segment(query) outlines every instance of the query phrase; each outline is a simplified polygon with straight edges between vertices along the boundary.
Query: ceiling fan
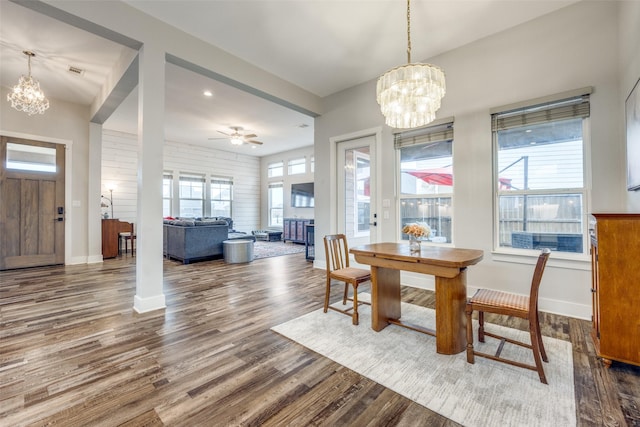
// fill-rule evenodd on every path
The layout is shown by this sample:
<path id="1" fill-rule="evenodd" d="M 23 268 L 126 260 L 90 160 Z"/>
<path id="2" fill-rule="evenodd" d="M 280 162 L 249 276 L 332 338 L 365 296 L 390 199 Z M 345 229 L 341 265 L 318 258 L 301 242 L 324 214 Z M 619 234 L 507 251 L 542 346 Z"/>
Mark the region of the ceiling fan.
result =
<path id="1" fill-rule="evenodd" d="M 229 128 L 233 131 L 230 133 L 226 133 L 221 131 L 217 131 L 227 137 L 212 138 L 208 138 L 209 140 L 224 139 L 229 139 L 233 145 L 241 145 L 247 143 L 261 145 L 264 143 L 259 141 L 252 139 L 258 136 L 255 134 L 244 134 L 242 127 L 238 126 L 233 126 Z"/>

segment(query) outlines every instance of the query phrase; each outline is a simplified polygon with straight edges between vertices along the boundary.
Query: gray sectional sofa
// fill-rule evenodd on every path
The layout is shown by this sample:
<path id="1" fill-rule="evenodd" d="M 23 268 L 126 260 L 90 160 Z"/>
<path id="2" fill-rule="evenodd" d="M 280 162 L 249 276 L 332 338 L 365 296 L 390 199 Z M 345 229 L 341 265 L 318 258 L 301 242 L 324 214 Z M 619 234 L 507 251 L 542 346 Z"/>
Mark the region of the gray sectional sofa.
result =
<path id="1" fill-rule="evenodd" d="M 216 218 L 199 218 L 165 219 L 163 226 L 163 246 L 164 254 L 167 258 L 181 261 L 185 264 L 192 262 L 223 257 L 223 241 L 234 239 L 246 239 L 256 241 L 254 236 L 233 231 L 233 222 L 231 218 L 218 217 Z"/>

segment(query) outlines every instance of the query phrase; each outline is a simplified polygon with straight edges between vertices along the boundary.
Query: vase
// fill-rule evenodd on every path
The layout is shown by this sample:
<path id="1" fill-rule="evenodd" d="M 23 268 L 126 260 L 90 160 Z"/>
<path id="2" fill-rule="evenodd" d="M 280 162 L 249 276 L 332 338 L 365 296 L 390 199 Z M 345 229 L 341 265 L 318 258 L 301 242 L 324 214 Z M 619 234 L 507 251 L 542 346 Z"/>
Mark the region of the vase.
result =
<path id="1" fill-rule="evenodd" d="M 410 252 L 420 252 L 421 248 L 421 241 L 418 237 L 411 235 L 409 235 L 409 240 Z"/>

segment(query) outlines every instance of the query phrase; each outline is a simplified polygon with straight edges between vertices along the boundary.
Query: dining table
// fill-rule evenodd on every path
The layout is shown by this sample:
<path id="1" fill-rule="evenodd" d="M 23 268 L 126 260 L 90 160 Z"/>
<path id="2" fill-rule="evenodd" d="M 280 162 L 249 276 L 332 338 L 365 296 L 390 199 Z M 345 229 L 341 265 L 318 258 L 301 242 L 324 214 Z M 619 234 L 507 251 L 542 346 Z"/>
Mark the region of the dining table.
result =
<path id="1" fill-rule="evenodd" d="M 467 267 L 479 263 L 483 258 L 483 250 L 422 245 L 419 251 L 411 251 L 408 243 L 382 242 L 351 247 L 350 251 L 357 263 L 369 265 L 371 269 L 371 326 L 373 330 L 380 331 L 390 324 L 394 324 L 420 332 L 435 336 L 437 353 L 449 355 L 460 353 L 466 349 L 466 323 L 465 308 L 467 297 Z M 400 275 L 401 271 L 419 273 L 435 276 L 436 320 L 435 330 L 427 327 L 402 321 L 401 316 L 401 290 Z"/>

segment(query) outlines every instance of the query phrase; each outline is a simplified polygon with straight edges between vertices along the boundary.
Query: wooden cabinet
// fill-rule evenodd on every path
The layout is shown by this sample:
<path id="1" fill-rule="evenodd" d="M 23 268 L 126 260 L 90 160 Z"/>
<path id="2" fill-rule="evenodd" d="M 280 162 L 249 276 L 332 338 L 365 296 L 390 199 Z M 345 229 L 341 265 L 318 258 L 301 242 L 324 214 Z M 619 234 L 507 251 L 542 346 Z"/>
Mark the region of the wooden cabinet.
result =
<path id="1" fill-rule="evenodd" d="M 306 225 L 314 223 L 312 219 L 284 218 L 283 221 L 283 242 L 289 241 L 297 243 L 306 243 Z"/>
<path id="2" fill-rule="evenodd" d="M 609 365 L 613 360 L 640 365 L 640 214 L 611 214 L 592 214 L 590 220 L 591 255 L 592 265 L 593 327 L 591 333 L 597 353 Z"/>
<path id="3" fill-rule="evenodd" d="M 131 223 L 121 221 L 117 219 L 102 219 L 102 253 L 103 259 L 112 258 L 116 257 L 118 255 L 119 233 L 122 232 L 131 232 L 133 235 L 133 224 Z"/>
<path id="4" fill-rule="evenodd" d="M 315 231 L 315 224 L 308 224 L 305 226 L 306 230 L 305 256 L 307 260 L 312 261 L 315 259 L 315 243 L 314 239 Z"/>

